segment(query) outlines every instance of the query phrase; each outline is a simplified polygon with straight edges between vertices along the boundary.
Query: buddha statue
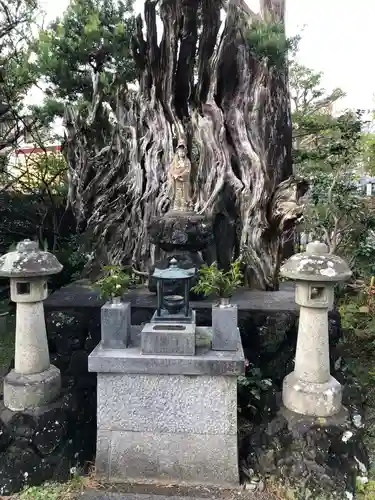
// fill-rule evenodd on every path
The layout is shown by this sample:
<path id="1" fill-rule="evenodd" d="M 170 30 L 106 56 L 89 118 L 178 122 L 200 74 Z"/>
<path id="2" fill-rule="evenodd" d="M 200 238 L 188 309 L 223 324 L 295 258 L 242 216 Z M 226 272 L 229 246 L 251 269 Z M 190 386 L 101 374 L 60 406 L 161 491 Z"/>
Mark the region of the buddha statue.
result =
<path id="1" fill-rule="evenodd" d="M 177 149 L 168 172 L 168 181 L 173 195 L 173 200 L 171 210 L 174 211 L 187 212 L 191 207 L 190 183 L 191 167 L 191 163 L 186 154 L 186 147 L 184 142 L 180 142 L 177 147 Z"/>

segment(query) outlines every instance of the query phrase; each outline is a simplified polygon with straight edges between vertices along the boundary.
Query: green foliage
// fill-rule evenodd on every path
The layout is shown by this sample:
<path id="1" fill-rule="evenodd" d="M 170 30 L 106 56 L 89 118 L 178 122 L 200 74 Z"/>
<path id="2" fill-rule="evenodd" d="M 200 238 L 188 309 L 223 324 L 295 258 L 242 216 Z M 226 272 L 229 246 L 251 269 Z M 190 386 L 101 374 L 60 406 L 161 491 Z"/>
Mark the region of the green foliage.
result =
<path id="1" fill-rule="evenodd" d="M 74 472 L 71 480 L 65 483 L 47 482 L 39 486 L 35 486 L 26 488 L 16 496 L 14 500 L 74 500 L 82 494 L 84 479 Z"/>
<path id="2" fill-rule="evenodd" d="M 285 66 L 288 52 L 294 48 L 295 40 L 286 37 L 283 23 L 273 22 L 266 22 L 256 20 L 251 23 L 245 34 L 249 49 L 258 59 L 266 61 L 269 67 L 276 67 L 281 68 Z"/>
<path id="3" fill-rule="evenodd" d="M 9 109 L 7 113 L 0 113 L 0 149 L 14 144 L 23 131 L 22 117 L 24 110 L 23 100 L 30 89 L 37 79 L 35 72 L 27 67 L 31 51 L 30 43 L 32 30 L 35 25 L 35 16 L 37 12 L 37 2 L 33 0 L 5 0 L 1 2 L 0 17 L 0 103 Z"/>
<path id="4" fill-rule="evenodd" d="M 34 105 L 30 106 L 30 110 L 32 115 L 37 122 L 43 127 L 50 129 L 50 125 L 56 117 L 62 118 L 64 115 L 64 102 L 60 100 L 46 96 L 43 101 L 42 105 Z"/>
<path id="5" fill-rule="evenodd" d="M 45 193 L 47 196 L 56 195 L 65 195 L 67 192 L 67 181 L 66 177 L 67 171 L 67 164 L 63 155 L 59 153 L 46 152 L 44 153 L 30 154 L 24 157 L 24 161 L 18 163 L 10 169 L 7 172 L 3 177 L 4 181 L 8 184 L 12 191 L 19 191 L 25 193 L 36 193 L 43 196 Z"/>
<path id="6" fill-rule="evenodd" d="M 362 309 L 361 301 L 357 299 L 353 299 L 340 305 L 340 311 L 342 326 L 346 331 L 350 331 L 361 337 L 366 337 L 373 336 L 375 331 L 375 314 L 367 312 Z"/>
<path id="7" fill-rule="evenodd" d="M 331 92 L 327 92 L 322 86 L 323 73 L 315 71 L 301 64 L 297 63 L 295 59 L 291 59 L 289 66 L 289 73 L 290 93 L 294 116 L 294 125 L 300 125 L 302 120 L 316 119 L 316 113 L 320 112 L 322 118 L 331 118 L 330 109 L 331 105 L 335 103 L 345 96 L 344 92 L 339 88 L 334 88 Z"/>
<path id="8" fill-rule="evenodd" d="M 358 337 L 372 340 L 373 345 L 375 346 L 375 294 L 374 277 L 372 277 L 369 284 L 363 283 L 357 287 L 356 292 L 354 295 L 344 298 L 340 304 L 339 309 L 342 325 L 345 331 L 353 333 Z"/>
<path id="9" fill-rule="evenodd" d="M 334 115 L 332 107 L 344 94 L 339 88 L 327 93 L 321 85 L 322 75 L 292 61 L 290 69 L 291 96 L 293 105 L 293 129 L 294 161 L 296 173 L 307 179 L 310 184 L 309 198 L 301 229 L 315 238 L 326 242 L 331 252 L 339 253 L 347 259 L 357 275 L 372 273 L 370 263 L 375 261 L 375 247 L 372 243 L 371 232 L 375 227 L 375 217 L 366 199 L 358 189 L 361 156 L 363 148 L 362 120 L 363 112 L 347 111 L 338 116 Z"/>
<path id="10" fill-rule="evenodd" d="M 202 293 L 206 296 L 213 294 L 217 295 L 221 298 L 228 298 L 232 296 L 235 290 L 242 285 L 243 276 L 240 268 L 241 262 L 237 259 L 236 261 L 232 262 L 229 271 L 225 272 L 224 270 L 219 269 L 216 262 L 213 263 L 209 266 L 203 266 L 199 272 L 199 279 L 197 285 L 191 289 L 197 293 Z"/>
<path id="11" fill-rule="evenodd" d="M 360 114 L 346 113 L 336 118 L 329 117 L 326 123 L 327 128 L 319 130 L 319 138 L 315 129 L 311 130 L 311 135 L 315 134 L 315 149 L 303 148 L 296 152 L 296 160 L 299 173 L 309 180 L 310 184 L 309 203 L 306 210 L 303 225 L 304 231 L 311 234 L 315 238 L 325 241 L 329 247 L 330 251 L 338 253 L 348 259 L 356 274 L 372 274 L 371 266 L 375 256 L 375 242 L 371 236 L 372 232 L 375 228 L 375 214 L 369 205 L 368 201 L 358 189 L 358 159 L 360 154 L 361 140 L 361 119 Z"/>
<path id="12" fill-rule="evenodd" d="M 66 238 L 60 237 L 58 243 L 58 248 L 54 252 L 59 261 L 64 266 L 61 272 L 51 278 L 51 288 L 57 289 L 70 283 L 80 278 L 88 259 L 88 255 L 81 240 L 80 235 L 76 234 L 72 234 Z"/>
<path id="13" fill-rule="evenodd" d="M 363 169 L 366 173 L 370 175 L 375 176 L 375 134 L 369 132 L 367 133 L 363 133 L 361 138 L 362 148 L 362 155 Z"/>
<path id="14" fill-rule="evenodd" d="M 37 112 L 45 118 L 54 114 L 61 115 L 61 102 L 65 100 L 84 103 L 91 100 L 93 91 L 92 76 L 94 72 L 100 74 L 100 81 L 101 91 L 108 99 L 115 95 L 114 83 L 118 86 L 135 79 L 135 68 L 130 49 L 131 40 L 135 26 L 135 19 L 131 16 L 132 10 L 132 0 L 72 0 L 63 16 L 58 18 L 39 34 L 39 38 L 35 41 L 34 48 L 37 58 L 34 68 L 48 85 L 47 98 L 42 109 Z"/>
<path id="15" fill-rule="evenodd" d="M 359 498 L 361 498 L 364 500 L 373 500 L 375 497 L 375 480 L 370 480 L 366 483 L 365 483 L 359 478 L 357 478 L 356 487 L 356 492 L 360 494 Z"/>
<path id="16" fill-rule="evenodd" d="M 260 402 L 262 393 L 267 392 L 272 384 L 272 380 L 263 377 L 260 369 L 253 366 L 248 366 L 246 370 L 246 376 L 239 376 L 237 381 L 238 385 L 239 412 L 245 415 L 250 413 L 255 415 L 258 410 L 256 405 L 259 400 Z"/>
<path id="17" fill-rule="evenodd" d="M 100 297 L 103 299 L 112 299 L 116 297 L 121 297 L 128 290 L 131 278 L 129 274 L 123 270 L 120 266 L 104 266 L 103 269 L 105 275 L 93 284 L 100 289 Z"/>

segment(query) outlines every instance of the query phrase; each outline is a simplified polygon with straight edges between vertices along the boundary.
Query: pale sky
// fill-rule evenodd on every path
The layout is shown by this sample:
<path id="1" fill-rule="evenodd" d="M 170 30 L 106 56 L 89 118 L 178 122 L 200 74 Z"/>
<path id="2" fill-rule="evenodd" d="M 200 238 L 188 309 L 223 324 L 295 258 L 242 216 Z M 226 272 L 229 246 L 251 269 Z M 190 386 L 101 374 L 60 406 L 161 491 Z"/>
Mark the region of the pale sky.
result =
<path id="1" fill-rule="evenodd" d="M 375 0 L 287 0 L 287 31 L 289 36 L 297 34 L 303 29 L 299 58 L 300 62 L 316 70 L 324 73 L 324 86 L 329 90 L 338 87 L 342 88 L 347 95 L 339 107 L 368 109 L 374 107 L 375 79 L 375 66 L 373 62 L 374 40 Z M 51 20 L 57 16 L 61 15 L 68 4 L 70 0 L 40 0 L 47 15 L 47 20 Z M 256 12 L 259 8 L 259 0 L 246 0 L 250 7 Z M 137 13 L 143 9 L 144 0 L 135 0 L 135 6 Z"/>

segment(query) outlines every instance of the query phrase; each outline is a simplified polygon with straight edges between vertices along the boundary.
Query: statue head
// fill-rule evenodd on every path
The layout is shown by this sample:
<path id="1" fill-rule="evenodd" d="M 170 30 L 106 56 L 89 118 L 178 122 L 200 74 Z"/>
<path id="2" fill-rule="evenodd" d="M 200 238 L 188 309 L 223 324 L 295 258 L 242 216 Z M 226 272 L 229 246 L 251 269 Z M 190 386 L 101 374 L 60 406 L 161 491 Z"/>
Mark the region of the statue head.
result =
<path id="1" fill-rule="evenodd" d="M 182 142 L 180 142 L 177 147 L 177 155 L 178 159 L 185 159 L 186 157 L 186 147 L 184 143 Z"/>

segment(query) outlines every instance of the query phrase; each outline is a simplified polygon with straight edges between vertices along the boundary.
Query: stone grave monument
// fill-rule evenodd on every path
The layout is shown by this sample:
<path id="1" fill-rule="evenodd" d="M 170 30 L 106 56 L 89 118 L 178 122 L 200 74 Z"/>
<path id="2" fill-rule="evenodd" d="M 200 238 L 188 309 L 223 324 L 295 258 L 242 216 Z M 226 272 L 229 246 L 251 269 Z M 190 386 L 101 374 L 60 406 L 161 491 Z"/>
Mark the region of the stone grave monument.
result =
<path id="1" fill-rule="evenodd" d="M 132 327 L 131 344 L 126 348 L 105 348 L 100 343 L 89 357 L 89 370 L 97 373 L 98 385 L 97 440 L 96 473 L 101 478 L 111 482 L 131 481 L 140 482 L 160 482 L 231 486 L 239 484 L 237 437 L 237 376 L 244 373 L 244 357 L 239 334 L 234 351 L 212 351 L 212 329 L 208 327 L 197 327 L 195 323 L 195 311 L 191 310 L 189 303 L 190 280 L 195 276 L 195 269 L 183 269 L 177 266 L 177 261 L 172 259 L 170 267 L 162 269 L 155 268 L 153 276 L 157 284 L 158 304 L 151 321 L 139 329 Z M 179 283 L 179 289 L 185 291 L 182 295 L 170 294 L 168 284 L 169 279 Z"/>

